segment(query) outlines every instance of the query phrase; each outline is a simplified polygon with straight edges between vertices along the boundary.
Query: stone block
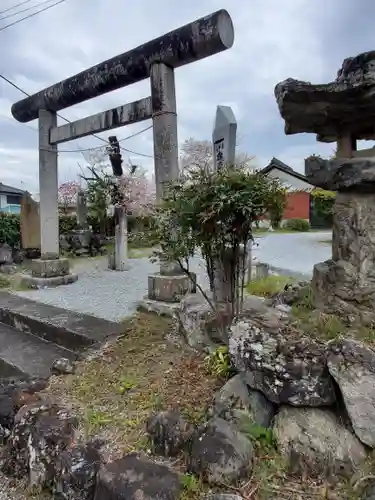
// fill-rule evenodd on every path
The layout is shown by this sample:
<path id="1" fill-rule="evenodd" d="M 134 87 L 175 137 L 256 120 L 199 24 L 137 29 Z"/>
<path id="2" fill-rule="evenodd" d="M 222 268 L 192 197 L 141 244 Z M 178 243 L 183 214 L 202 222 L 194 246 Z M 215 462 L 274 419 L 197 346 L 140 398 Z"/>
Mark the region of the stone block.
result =
<path id="1" fill-rule="evenodd" d="M 78 230 L 74 230 L 68 233 L 68 238 L 72 239 L 73 245 L 74 247 L 78 248 L 85 247 L 89 247 L 92 237 L 92 230 L 88 229 L 80 229 Z"/>
<path id="2" fill-rule="evenodd" d="M 154 313 L 159 316 L 168 317 L 174 317 L 177 310 L 179 306 L 179 303 L 163 302 L 150 299 L 148 297 L 144 297 L 138 304 L 138 310 Z"/>
<path id="3" fill-rule="evenodd" d="M 70 284 L 78 280 L 78 276 L 75 274 L 69 274 L 62 276 L 58 276 L 46 278 L 41 278 L 30 275 L 21 275 L 20 283 L 22 287 L 29 288 L 43 288 L 47 287 L 47 288 Z"/>
<path id="4" fill-rule="evenodd" d="M 105 500 L 140 499 L 155 500 L 177 500 L 181 497 L 182 487 L 182 483 L 178 474 L 165 465 L 161 465 L 151 461 L 147 458 L 131 453 L 123 458 L 103 465 L 102 466 L 97 477 L 97 486 L 94 500 Z"/>
<path id="5" fill-rule="evenodd" d="M 183 275 L 169 276 L 158 274 L 148 276 L 148 298 L 154 300 L 165 302 L 178 302 L 188 293 L 194 293 L 196 290 L 195 281 L 196 283 L 196 275 L 193 273 L 194 282 L 187 276 Z"/>
<path id="6" fill-rule="evenodd" d="M 374 195 L 354 192 L 338 192 L 336 196 L 333 220 L 332 247 L 332 259 L 314 266 L 312 285 L 314 304 L 316 308 L 328 313 L 338 314 L 344 321 L 372 324 L 375 320 L 375 275 L 374 271 L 375 251 L 375 208 Z"/>
<path id="7" fill-rule="evenodd" d="M 316 156 L 312 156 L 305 160 L 305 173 L 310 183 L 323 189 L 336 191 L 355 188 L 357 192 L 375 192 L 375 160 L 368 158 L 359 159 L 355 158 L 347 159 L 343 158 L 339 158 L 331 160 L 326 160 Z"/>
<path id="8" fill-rule="evenodd" d="M 318 134 L 318 139 L 327 142 L 334 142 L 339 137 L 345 123 L 345 130 L 358 140 L 374 140 L 374 132 L 375 102 L 373 98 L 373 93 L 375 85 L 375 73 L 374 69 L 375 51 L 370 51 L 344 60 L 335 80 L 325 84 L 314 84 L 289 78 L 277 84 L 275 88 L 275 95 L 281 116 L 285 121 L 285 134 L 308 133 Z"/>
<path id="9" fill-rule="evenodd" d="M 69 260 L 65 258 L 48 260 L 41 259 L 37 259 L 32 261 L 31 266 L 31 271 L 32 277 L 41 278 L 51 278 L 65 276 L 69 274 Z"/>

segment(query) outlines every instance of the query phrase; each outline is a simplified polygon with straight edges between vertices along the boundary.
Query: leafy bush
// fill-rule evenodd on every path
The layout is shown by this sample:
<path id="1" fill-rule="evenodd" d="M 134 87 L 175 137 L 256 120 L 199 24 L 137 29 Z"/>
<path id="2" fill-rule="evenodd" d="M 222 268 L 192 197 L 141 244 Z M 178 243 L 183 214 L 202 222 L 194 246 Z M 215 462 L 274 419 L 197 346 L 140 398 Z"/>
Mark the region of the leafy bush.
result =
<path id="1" fill-rule="evenodd" d="M 61 234 L 65 234 L 69 232 L 77 229 L 77 220 L 75 215 L 60 215 L 59 218 L 59 233 Z"/>
<path id="2" fill-rule="evenodd" d="M 20 246 L 20 238 L 21 234 L 20 229 L 20 216 L 16 214 L 9 214 L 0 212 L 0 245 L 5 243 L 12 247 Z"/>
<path id="3" fill-rule="evenodd" d="M 269 216 L 272 228 L 275 229 L 279 229 L 282 221 L 285 209 L 287 202 L 287 190 L 278 188 L 275 192 L 273 208 L 269 212 Z"/>
<path id="4" fill-rule="evenodd" d="M 301 232 L 305 232 L 309 231 L 310 227 L 310 226 L 308 221 L 304 219 L 300 219 L 296 218 L 297 219 L 290 219 L 286 221 L 283 227 L 288 230 Z"/>
<path id="5" fill-rule="evenodd" d="M 312 203 L 312 208 L 314 215 L 319 218 L 324 226 L 331 227 L 332 225 L 333 213 L 333 209 L 336 196 L 335 192 L 325 190 L 320 188 L 317 188 L 312 191 L 311 195 L 313 204 Z"/>
<path id="6" fill-rule="evenodd" d="M 199 249 L 205 262 L 211 288 L 215 302 L 217 295 L 214 282 L 215 266 L 225 266 L 230 284 L 230 296 L 228 301 L 231 305 L 230 316 L 238 315 L 243 301 L 243 288 L 240 282 L 243 278 L 240 270 L 244 267 L 245 254 L 243 250 L 248 248 L 248 244 L 252 239 L 252 224 L 259 218 L 272 211 L 279 199 L 280 191 L 284 190 L 279 180 L 265 176 L 259 172 L 229 166 L 216 171 L 202 170 L 190 172 L 188 181 L 184 182 L 180 180 L 172 185 L 157 208 L 152 229 L 154 245 L 160 245 L 161 251 L 158 257 L 177 262 L 185 273 L 189 275 L 188 260 Z M 215 310 L 215 306 L 197 283 L 197 286 Z"/>
<path id="7" fill-rule="evenodd" d="M 235 371 L 234 371 L 227 346 L 220 346 L 214 351 L 205 358 L 206 365 L 209 371 L 214 375 L 218 377 L 224 378 L 228 378 L 233 375 L 234 375 Z"/>

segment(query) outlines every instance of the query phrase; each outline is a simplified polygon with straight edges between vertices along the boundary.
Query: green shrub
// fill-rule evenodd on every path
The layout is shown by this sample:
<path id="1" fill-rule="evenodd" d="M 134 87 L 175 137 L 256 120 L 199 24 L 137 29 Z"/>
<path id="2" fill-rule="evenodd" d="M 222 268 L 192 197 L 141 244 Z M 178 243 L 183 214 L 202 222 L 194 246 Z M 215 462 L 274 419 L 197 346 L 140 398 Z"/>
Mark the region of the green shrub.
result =
<path id="1" fill-rule="evenodd" d="M 59 233 L 61 234 L 65 234 L 71 231 L 76 230 L 78 226 L 77 224 L 77 220 L 75 215 L 60 215 L 59 218 Z"/>
<path id="2" fill-rule="evenodd" d="M 16 214 L 9 214 L 0 212 L 0 245 L 5 243 L 12 247 L 17 247 L 20 243 L 20 235 L 21 237 L 20 228 L 20 216 Z"/>
<path id="3" fill-rule="evenodd" d="M 310 227 L 310 226 L 308 221 L 304 219 L 300 219 L 296 218 L 297 219 L 290 219 L 286 221 L 283 227 L 286 229 L 293 231 L 305 232 L 309 231 Z"/>
<path id="4" fill-rule="evenodd" d="M 253 295 L 264 297 L 271 297 L 280 291 L 284 289 L 287 284 L 292 284 L 296 281 L 293 278 L 285 276 L 270 275 L 268 277 L 252 281 L 248 284 L 246 288 L 249 293 Z"/>
<path id="5" fill-rule="evenodd" d="M 219 378 L 229 378 L 235 374 L 235 371 L 232 364 L 230 357 L 229 351 L 227 346 L 218 346 L 213 352 L 206 356 L 205 361 L 208 371 Z"/>
<path id="6" fill-rule="evenodd" d="M 149 231 L 145 231 L 139 232 L 129 233 L 128 237 L 128 241 L 129 247 L 136 248 L 148 248 L 152 246 L 153 244 Z"/>

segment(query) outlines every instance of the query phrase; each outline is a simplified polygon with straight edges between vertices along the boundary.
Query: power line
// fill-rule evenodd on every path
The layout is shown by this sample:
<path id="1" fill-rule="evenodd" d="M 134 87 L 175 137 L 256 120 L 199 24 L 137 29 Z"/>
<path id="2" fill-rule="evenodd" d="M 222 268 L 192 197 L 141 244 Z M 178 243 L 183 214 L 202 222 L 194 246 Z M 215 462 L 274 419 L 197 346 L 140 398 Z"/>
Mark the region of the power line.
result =
<path id="1" fill-rule="evenodd" d="M 59 0 L 59 1 L 38 11 L 31 14 L 13 22 L 0 28 L 0 32 L 23 21 L 30 18 L 35 16 L 58 5 L 62 3 L 67 0 Z"/>
<path id="2" fill-rule="evenodd" d="M 9 84 L 28 97 L 30 97 L 30 95 L 13 82 L 0 73 L 0 77 Z M 138 153 L 123 147 L 120 147 L 120 149 L 129 153 L 140 156 L 152 158 L 152 155 L 148 155 L 143 153 Z M 153 126 L 150 126 L 145 129 L 134 134 L 133 135 L 120 140 L 119 142 L 129 139 L 144 132 Z M 85 151 L 84 149 L 71 151 L 63 150 L 60 152 L 80 152 L 89 151 L 93 149 L 100 149 L 100 146 L 95 148 L 87 148 Z M 99 136 L 92 134 L 92 136 L 108 145 L 108 141 Z M 73 123 L 63 116 L 57 113 L 58 118 L 59 117 L 68 123 Z"/>
<path id="3" fill-rule="evenodd" d="M 19 11 L 8 14 L 6 16 L 0 17 L 0 21 L 16 16 L 17 16 L 25 12 L 27 12 L 41 6 L 42 5 L 44 5 L 52 1 L 53 0 L 45 0 L 41 2 L 30 7 L 28 7 Z"/>
<path id="4" fill-rule="evenodd" d="M 2 11 L 0 11 L 0 15 L 1 15 L 12 10 L 25 4 L 30 3 L 31 0 L 25 0 L 21 2 L 6 9 Z"/>
<path id="5" fill-rule="evenodd" d="M 97 147 L 74 150 L 59 150 L 59 153 L 68 153 L 81 152 L 85 152 L 93 150 L 100 149 L 105 146 L 99 146 Z M 120 143 L 126 140 L 128 140 L 145 132 L 151 129 L 152 125 L 145 128 L 118 141 Z M 133 153 L 142 156 L 151 157 L 153 156 L 149 155 L 138 153 Z M 126 149 L 122 147 L 121 149 L 126 150 L 124 151 L 133 152 L 130 150 Z"/>

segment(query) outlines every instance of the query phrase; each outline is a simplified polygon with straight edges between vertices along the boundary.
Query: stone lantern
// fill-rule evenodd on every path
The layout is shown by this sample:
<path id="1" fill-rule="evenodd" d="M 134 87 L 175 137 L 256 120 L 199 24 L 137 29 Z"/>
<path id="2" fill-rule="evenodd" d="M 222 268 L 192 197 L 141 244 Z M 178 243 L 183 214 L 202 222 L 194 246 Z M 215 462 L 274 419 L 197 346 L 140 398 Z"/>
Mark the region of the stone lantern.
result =
<path id="1" fill-rule="evenodd" d="M 364 324 L 373 324 L 375 320 L 375 148 L 357 150 L 357 140 L 375 140 L 375 50 L 345 60 L 334 81 L 326 84 L 313 84 L 292 79 L 288 79 L 275 85 L 275 95 L 280 113 L 285 121 L 285 134 L 314 133 L 320 142 L 337 143 L 337 153 L 334 159 L 322 159 L 318 155 L 305 159 L 305 174 L 312 185 L 336 192 L 333 218 L 332 259 L 314 266 L 312 285 L 314 304 L 316 308 L 329 313 L 335 313 L 347 321 L 359 321 Z"/>

